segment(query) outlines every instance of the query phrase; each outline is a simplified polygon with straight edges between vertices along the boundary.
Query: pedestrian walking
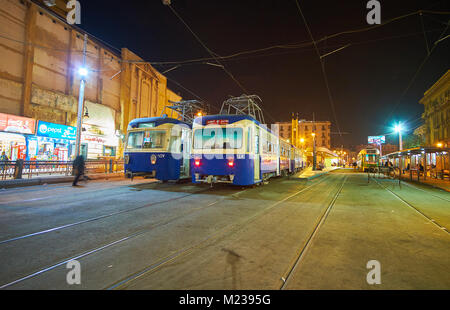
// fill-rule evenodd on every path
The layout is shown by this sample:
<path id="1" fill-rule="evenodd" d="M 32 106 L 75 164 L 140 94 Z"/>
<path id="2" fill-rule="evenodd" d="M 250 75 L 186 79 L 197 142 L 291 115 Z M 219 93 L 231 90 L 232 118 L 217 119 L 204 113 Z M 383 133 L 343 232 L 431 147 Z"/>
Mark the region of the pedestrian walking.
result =
<path id="1" fill-rule="evenodd" d="M 1 156 L 0 157 L 0 169 L 1 171 L 5 170 L 6 165 L 9 160 L 8 156 L 7 156 L 5 151 L 3 151 Z"/>
<path id="2" fill-rule="evenodd" d="M 81 156 L 77 156 L 73 163 L 73 169 L 75 177 L 74 181 L 72 186 L 77 186 L 77 184 L 81 176 L 83 176 L 85 180 L 86 178 L 84 174 L 85 174 L 85 162 L 83 156 L 79 155 Z"/>

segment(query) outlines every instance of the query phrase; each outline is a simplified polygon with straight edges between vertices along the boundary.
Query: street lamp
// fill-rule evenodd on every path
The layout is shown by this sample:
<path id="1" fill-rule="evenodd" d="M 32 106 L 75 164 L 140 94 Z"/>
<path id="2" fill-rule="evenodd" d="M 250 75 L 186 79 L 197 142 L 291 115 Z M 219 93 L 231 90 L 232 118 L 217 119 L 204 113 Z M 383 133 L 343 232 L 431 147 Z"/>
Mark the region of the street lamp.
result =
<path id="1" fill-rule="evenodd" d="M 317 162 L 316 145 L 316 138 L 315 140 L 316 134 L 314 132 L 311 134 L 313 138 L 313 171 L 316 171 Z"/>
<path id="2" fill-rule="evenodd" d="M 400 123 L 396 125 L 395 124 L 394 130 L 395 128 L 395 132 L 399 134 L 399 151 L 402 151 L 403 149 L 402 136 L 402 132 L 404 129 L 401 123 Z"/>
<path id="3" fill-rule="evenodd" d="M 440 148 L 444 147 L 443 146 L 443 143 L 439 142 L 438 144 L 437 142 L 437 147 Z"/>
<path id="4" fill-rule="evenodd" d="M 78 69 L 78 73 L 80 76 L 80 85 L 78 103 L 77 127 L 75 157 L 78 157 L 80 154 L 81 138 L 82 124 L 84 108 L 84 94 L 85 90 L 86 78 L 88 74 L 88 70 L 86 66 L 86 62 L 87 40 L 87 34 L 85 34 L 84 37 L 83 60 L 83 65 Z"/>

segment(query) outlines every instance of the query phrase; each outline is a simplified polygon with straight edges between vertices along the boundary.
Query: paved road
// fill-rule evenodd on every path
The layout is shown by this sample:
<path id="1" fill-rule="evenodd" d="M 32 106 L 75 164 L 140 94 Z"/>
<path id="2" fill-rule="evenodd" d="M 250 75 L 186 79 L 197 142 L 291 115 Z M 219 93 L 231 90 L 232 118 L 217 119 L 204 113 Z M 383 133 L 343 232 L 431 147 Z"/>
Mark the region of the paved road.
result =
<path id="1" fill-rule="evenodd" d="M 388 179 L 368 180 L 367 175 L 340 170 L 309 181 L 285 178 L 273 179 L 269 184 L 252 188 L 241 188 L 184 184 L 162 184 L 147 180 L 93 181 L 78 189 L 64 184 L 4 190 L 0 192 L 0 288 L 8 289 L 450 289 L 450 235 L 450 193 L 433 189 L 397 183 Z M 75 258 L 81 263 L 81 285 L 68 285 L 66 263 Z M 368 270 L 366 265 L 372 259 L 381 263 L 381 285 L 369 285 L 366 280 Z"/>

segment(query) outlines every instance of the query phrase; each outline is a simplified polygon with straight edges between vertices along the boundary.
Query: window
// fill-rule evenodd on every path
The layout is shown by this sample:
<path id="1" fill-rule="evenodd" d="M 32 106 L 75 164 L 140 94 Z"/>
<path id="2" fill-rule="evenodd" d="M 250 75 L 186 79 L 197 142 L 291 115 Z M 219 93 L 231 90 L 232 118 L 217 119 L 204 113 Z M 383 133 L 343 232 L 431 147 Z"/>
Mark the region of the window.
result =
<path id="1" fill-rule="evenodd" d="M 211 128 L 199 129 L 195 131 L 194 136 L 194 149 L 240 149 L 242 145 L 243 128 L 218 128 Z"/>
<path id="2" fill-rule="evenodd" d="M 163 148 L 164 144 L 165 132 L 163 131 L 141 131 L 139 132 L 130 132 L 128 136 L 127 149 L 148 149 Z"/>

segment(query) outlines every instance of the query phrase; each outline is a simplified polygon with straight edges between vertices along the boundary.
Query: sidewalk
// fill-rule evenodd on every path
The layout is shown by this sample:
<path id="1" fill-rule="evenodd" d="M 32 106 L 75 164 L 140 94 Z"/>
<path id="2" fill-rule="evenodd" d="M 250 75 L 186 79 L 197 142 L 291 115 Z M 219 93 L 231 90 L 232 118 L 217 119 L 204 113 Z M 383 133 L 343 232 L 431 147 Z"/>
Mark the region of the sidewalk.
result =
<path id="1" fill-rule="evenodd" d="M 320 176 L 328 173 L 337 169 L 340 169 L 337 167 L 328 167 L 319 172 L 319 170 L 315 171 L 312 170 L 312 167 L 309 167 L 304 170 L 298 175 L 291 177 L 291 179 L 313 179 Z"/>
<path id="2" fill-rule="evenodd" d="M 426 180 L 420 179 L 420 181 L 417 181 L 417 179 L 410 180 L 410 178 L 402 177 L 402 181 L 412 183 L 420 184 L 424 184 L 450 192 L 450 181 L 446 180 L 437 179 L 433 179 L 427 178 Z"/>
<path id="3" fill-rule="evenodd" d="M 5 188 L 22 187 L 39 185 L 48 184 L 52 184 L 73 182 L 74 178 L 73 176 L 39 175 L 41 176 L 31 178 L 19 179 L 0 180 L 0 189 Z M 124 178 L 124 173 L 111 173 L 107 174 L 103 173 L 96 174 L 86 174 L 92 180 L 106 179 L 115 178 Z"/>

